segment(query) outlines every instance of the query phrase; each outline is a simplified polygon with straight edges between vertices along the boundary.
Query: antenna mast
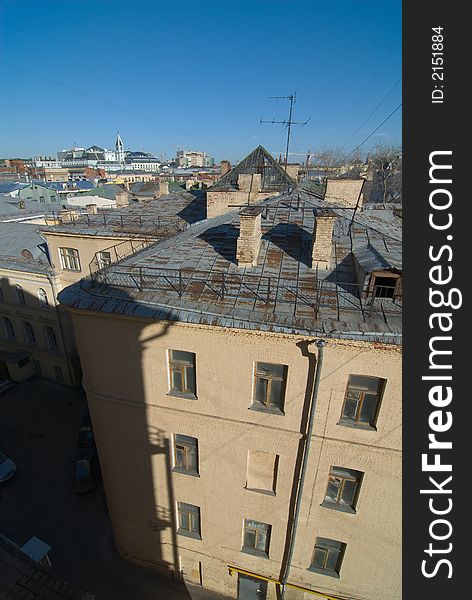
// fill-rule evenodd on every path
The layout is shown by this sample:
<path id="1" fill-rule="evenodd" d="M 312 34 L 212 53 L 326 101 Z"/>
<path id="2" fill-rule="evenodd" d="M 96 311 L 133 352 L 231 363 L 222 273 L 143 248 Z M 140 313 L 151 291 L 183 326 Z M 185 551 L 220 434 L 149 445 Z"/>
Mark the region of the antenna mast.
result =
<path id="1" fill-rule="evenodd" d="M 264 121 L 261 116 L 260 124 L 266 123 L 273 124 L 281 124 L 285 126 L 287 130 L 287 138 L 285 154 L 285 172 L 287 172 L 287 168 L 288 160 L 290 139 L 291 133 L 291 129 L 292 125 L 299 125 L 304 126 L 310 121 L 311 117 L 310 117 L 304 122 L 298 122 L 292 120 L 293 111 L 293 107 L 296 102 L 296 91 L 289 96 L 271 96 L 270 99 L 288 99 L 290 102 L 289 114 L 288 119 L 281 121 L 277 121 L 274 119 L 270 121 Z"/>

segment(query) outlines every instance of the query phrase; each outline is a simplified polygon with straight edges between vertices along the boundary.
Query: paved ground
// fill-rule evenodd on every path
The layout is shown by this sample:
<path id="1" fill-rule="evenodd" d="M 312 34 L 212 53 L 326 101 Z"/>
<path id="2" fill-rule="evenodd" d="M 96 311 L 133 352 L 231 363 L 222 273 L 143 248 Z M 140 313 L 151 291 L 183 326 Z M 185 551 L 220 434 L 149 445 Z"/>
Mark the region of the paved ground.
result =
<path id="1" fill-rule="evenodd" d="M 54 570 L 66 580 L 87 591 L 95 593 L 97 600 L 224 600 L 222 596 L 198 588 L 176 583 L 123 561 L 114 548 L 104 495 L 101 489 L 79 496 L 72 493 L 73 460 L 77 451 L 76 436 L 81 419 L 86 410 L 85 395 L 53 383 L 31 380 L 0 395 L 0 448 L 18 464 L 18 472 L 12 480 L 0 486 L 0 531 L 21 546 L 34 534 L 52 546 L 50 554 Z"/>

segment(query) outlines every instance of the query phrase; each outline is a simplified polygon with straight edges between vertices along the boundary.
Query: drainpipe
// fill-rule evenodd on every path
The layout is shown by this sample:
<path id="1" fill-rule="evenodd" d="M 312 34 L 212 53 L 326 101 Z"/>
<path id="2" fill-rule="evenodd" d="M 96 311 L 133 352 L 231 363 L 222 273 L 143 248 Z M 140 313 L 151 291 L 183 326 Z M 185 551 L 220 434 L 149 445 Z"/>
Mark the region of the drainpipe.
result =
<path id="1" fill-rule="evenodd" d="M 323 352 L 326 341 L 321 339 L 316 341 L 316 345 L 318 349 L 318 356 L 317 360 L 315 378 L 310 401 L 310 408 L 308 425 L 305 437 L 305 444 L 299 478 L 295 506 L 294 515 L 291 528 L 289 535 L 289 547 L 287 557 L 282 575 L 280 579 L 281 585 L 281 594 L 280 599 L 284 600 L 287 581 L 289 576 L 295 544 L 302 497 L 308 461 L 314 422 L 314 418 L 318 396 L 319 385 L 323 360 Z"/>

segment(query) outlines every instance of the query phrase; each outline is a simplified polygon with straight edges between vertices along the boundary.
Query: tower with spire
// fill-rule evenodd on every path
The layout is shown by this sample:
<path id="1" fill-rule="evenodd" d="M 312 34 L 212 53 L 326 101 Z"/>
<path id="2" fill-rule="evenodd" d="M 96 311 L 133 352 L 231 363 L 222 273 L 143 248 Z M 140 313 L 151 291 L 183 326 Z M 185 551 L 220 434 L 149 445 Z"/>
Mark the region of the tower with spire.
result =
<path id="1" fill-rule="evenodd" d="M 125 161 L 125 154 L 124 145 L 118 130 L 115 146 L 116 158 L 119 163 L 123 165 Z"/>

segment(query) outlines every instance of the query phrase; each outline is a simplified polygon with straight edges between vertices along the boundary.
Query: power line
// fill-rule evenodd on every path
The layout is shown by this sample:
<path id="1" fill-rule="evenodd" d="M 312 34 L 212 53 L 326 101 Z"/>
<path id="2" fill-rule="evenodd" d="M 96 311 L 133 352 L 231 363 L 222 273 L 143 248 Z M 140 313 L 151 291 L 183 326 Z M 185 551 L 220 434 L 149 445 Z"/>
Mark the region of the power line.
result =
<path id="1" fill-rule="evenodd" d="M 358 128 L 345 143 L 341 146 L 340 150 L 342 150 L 357 134 L 383 103 L 390 95 L 400 82 L 401 82 L 402 78 L 400 78 L 383 98 L 376 106 Z"/>
<path id="2" fill-rule="evenodd" d="M 380 125 L 355 148 L 354 149 L 346 158 L 346 160 L 352 156 L 358 149 L 376 133 L 402 106 L 401 102 Z"/>

